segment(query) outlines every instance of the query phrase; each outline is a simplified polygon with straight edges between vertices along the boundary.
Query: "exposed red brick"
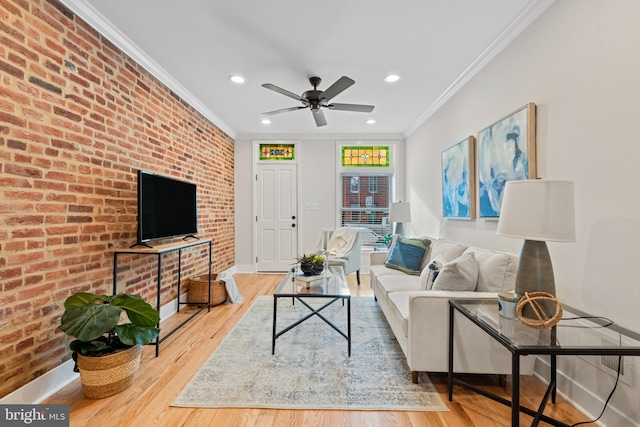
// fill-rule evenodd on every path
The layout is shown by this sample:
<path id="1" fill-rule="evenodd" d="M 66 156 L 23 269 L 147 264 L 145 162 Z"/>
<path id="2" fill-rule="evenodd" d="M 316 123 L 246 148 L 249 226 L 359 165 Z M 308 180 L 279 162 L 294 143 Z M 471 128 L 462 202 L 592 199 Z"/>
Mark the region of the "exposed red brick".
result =
<path id="1" fill-rule="evenodd" d="M 136 169 L 143 169 L 198 183 L 201 200 L 200 235 L 216 240 L 214 256 L 216 270 L 234 265 L 233 224 L 233 141 L 157 80 L 55 0 L 30 1 L 26 0 L 0 1 L 3 13 L 10 14 L 11 27 L 0 27 L 0 43 L 6 54 L 0 58 L 0 73 L 12 83 L 0 85 L 0 194 L 4 197 L 0 205 L 0 292 L 0 334 L 11 342 L 0 349 L 0 397 L 70 358 L 64 335 L 58 329 L 64 299 L 74 291 L 111 292 L 113 250 L 135 244 L 137 207 Z M 155 303 L 155 257 L 123 257 L 119 269 L 119 287 Z M 162 304 L 176 297 L 177 256 L 168 256 L 164 259 Z M 184 252 L 183 280 L 206 265 L 206 250 L 198 259 Z"/>
<path id="2" fill-rule="evenodd" d="M 42 260 L 44 257 L 44 253 L 41 251 L 36 251 L 32 252 L 22 252 L 15 254 L 11 254 L 7 256 L 7 262 L 11 265 L 21 264 L 25 264 L 30 262 Z"/>
<path id="3" fill-rule="evenodd" d="M 17 78 L 22 79 L 24 78 L 24 71 L 21 69 L 10 64 L 0 60 L 0 71 L 12 75 Z"/>
<path id="4" fill-rule="evenodd" d="M 78 122 L 82 120 L 82 117 L 69 111 L 58 107 L 54 107 L 54 114 L 65 117 L 65 118 Z"/>
<path id="5" fill-rule="evenodd" d="M 4 333 L 0 332 L 0 344 L 4 344 L 14 342 L 21 338 L 22 338 L 23 334 L 21 330 L 16 330 L 8 333 Z"/>
<path id="6" fill-rule="evenodd" d="M 7 225 L 21 225 L 19 226 L 42 224 L 44 221 L 44 216 L 40 215 L 23 215 L 21 216 L 16 216 L 8 217 L 6 220 Z"/>
<path id="7" fill-rule="evenodd" d="M 33 204 L 29 203 L 3 202 L 5 203 L 0 203 L 0 213 L 7 213 L 26 212 L 30 212 L 34 210 Z"/>

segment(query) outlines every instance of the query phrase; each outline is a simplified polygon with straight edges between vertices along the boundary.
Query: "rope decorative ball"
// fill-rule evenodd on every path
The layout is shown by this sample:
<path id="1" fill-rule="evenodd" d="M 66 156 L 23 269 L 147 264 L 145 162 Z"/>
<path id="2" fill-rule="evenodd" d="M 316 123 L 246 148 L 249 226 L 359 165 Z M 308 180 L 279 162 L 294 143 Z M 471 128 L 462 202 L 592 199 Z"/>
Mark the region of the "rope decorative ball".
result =
<path id="1" fill-rule="evenodd" d="M 536 329 L 549 329 L 556 325 L 561 319 L 563 312 L 562 306 L 554 296 L 545 292 L 525 292 L 524 296 L 519 301 L 516 307 L 516 313 L 519 319 L 526 325 Z M 551 301 L 556 306 L 555 314 L 551 317 L 548 316 L 539 301 Z M 531 307 L 537 318 L 532 319 L 528 317 L 524 317 L 522 314 L 524 307 L 527 305 Z"/>

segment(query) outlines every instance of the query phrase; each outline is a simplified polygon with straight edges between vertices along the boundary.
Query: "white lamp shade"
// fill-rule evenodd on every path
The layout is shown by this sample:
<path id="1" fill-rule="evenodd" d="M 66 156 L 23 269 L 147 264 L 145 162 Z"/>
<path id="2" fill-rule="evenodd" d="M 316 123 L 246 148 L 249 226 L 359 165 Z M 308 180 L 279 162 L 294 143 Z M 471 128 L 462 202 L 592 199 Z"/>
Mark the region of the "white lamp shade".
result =
<path id="1" fill-rule="evenodd" d="M 546 180 L 513 180 L 507 182 L 505 187 L 497 231 L 499 235 L 530 240 L 564 242 L 575 242 L 575 225 L 574 186 L 572 181 Z"/>
<path id="2" fill-rule="evenodd" d="M 390 222 L 398 222 L 402 223 L 411 221 L 410 204 L 408 203 L 396 202 L 392 202 L 390 209 Z"/>

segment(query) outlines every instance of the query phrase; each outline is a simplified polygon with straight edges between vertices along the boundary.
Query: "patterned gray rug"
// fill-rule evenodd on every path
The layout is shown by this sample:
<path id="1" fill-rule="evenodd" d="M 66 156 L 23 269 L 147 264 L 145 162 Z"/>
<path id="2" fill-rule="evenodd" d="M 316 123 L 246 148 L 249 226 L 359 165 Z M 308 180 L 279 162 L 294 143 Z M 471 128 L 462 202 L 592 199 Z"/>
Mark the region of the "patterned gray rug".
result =
<path id="1" fill-rule="evenodd" d="M 426 374 L 421 373 L 419 385 L 413 384 L 404 356 L 376 302 L 370 297 L 352 297 L 352 358 L 347 358 L 347 340 L 315 316 L 281 336 L 276 342 L 275 355 L 271 356 L 273 297 L 265 296 L 258 299 L 173 402 L 171 406 L 216 408 L 223 407 L 360 410 L 449 411 Z M 279 298 L 278 309 L 278 331 L 311 312 L 297 301 L 293 306 L 289 298 Z M 346 332 L 346 308 L 338 301 L 321 312 Z M 316 307 L 327 300 L 319 299 L 313 301 Z"/>

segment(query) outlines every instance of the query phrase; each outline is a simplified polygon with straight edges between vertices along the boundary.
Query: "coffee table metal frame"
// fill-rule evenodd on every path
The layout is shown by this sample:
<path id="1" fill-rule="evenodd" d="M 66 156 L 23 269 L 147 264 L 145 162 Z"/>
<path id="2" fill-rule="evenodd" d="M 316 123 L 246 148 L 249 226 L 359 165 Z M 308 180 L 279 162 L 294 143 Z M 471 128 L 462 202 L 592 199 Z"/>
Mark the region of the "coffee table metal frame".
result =
<path id="1" fill-rule="evenodd" d="M 272 346 L 272 354 L 275 354 L 276 339 L 312 317 L 317 316 L 330 326 L 348 341 L 348 356 L 351 357 L 351 297 L 342 266 L 328 266 L 329 275 L 309 285 L 296 279 L 296 269 L 292 269 L 283 280 L 274 294 Z M 310 310 L 309 314 L 277 332 L 277 304 L 279 298 L 292 298 L 292 305 L 297 300 Z M 340 299 L 347 308 L 347 332 L 342 330 L 320 312 Z M 332 299 L 317 309 L 308 304 L 304 299 L 329 298 Z"/>

